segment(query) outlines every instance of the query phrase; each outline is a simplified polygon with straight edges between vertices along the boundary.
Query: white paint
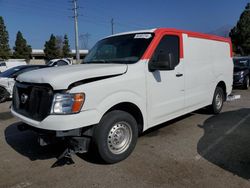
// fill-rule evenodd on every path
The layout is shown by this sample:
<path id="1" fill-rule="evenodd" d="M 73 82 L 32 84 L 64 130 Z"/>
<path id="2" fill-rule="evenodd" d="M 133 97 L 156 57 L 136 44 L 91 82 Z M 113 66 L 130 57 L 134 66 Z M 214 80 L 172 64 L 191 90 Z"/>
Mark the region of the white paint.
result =
<path id="1" fill-rule="evenodd" d="M 89 64 L 77 65 L 37 70 L 23 74 L 18 77 L 18 81 L 36 83 L 48 83 L 56 90 L 63 89 L 67 89 L 69 85 L 77 81 L 102 76 L 120 74 L 120 76 L 88 83 L 73 88 L 68 92 L 72 93 L 85 92 L 86 100 L 80 113 L 73 115 L 50 115 L 41 122 L 35 121 L 27 117 L 22 116 L 12 110 L 12 113 L 26 123 L 39 128 L 51 130 L 67 130 L 84 127 L 98 123 L 104 114 L 112 107 L 117 104 L 124 102 L 132 103 L 138 107 L 143 115 L 144 125 L 144 130 L 156 125 L 206 106 L 211 104 L 216 85 L 221 81 L 225 82 L 227 90 L 227 94 L 231 94 L 232 86 L 233 63 L 230 54 L 230 47 L 228 43 L 205 39 L 201 39 L 189 37 L 183 33 L 184 57 L 173 71 L 161 71 L 149 72 L 148 67 L 149 60 L 140 60 L 134 64 Z M 177 74 L 183 74 L 183 77 L 176 77 Z M 142 33 L 142 31 L 138 31 L 130 33 Z M 154 31 L 154 30 L 143 31 L 145 32 Z"/>
<path id="2" fill-rule="evenodd" d="M 147 30 L 140 30 L 127 32 L 119 33 L 106 37 L 103 39 L 115 36 L 125 35 L 129 34 L 144 33 L 152 33 L 157 29 L 149 29 Z"/>
<path id="3" fill-rule="evenodd" d="M 161 123 L 167 120 L 172 118 L 178 114 L 185 113 L 184 109 L 185 99 L 185 85 L 184 79 L 185 77 L 184 72 L 185 64 L 182 59 L 179 64 L 176 66 L 175 70 L 169 71 L 162 71 L 148 72 L 146 68 L 145 72 L 147 81 L 146 88 L 147 86 L 147 103 L 149 107 L 147 110 L 148 111 L 147 116 L 150 127 Z M 177 77 L 176 74 L 183 74 L 183 77 Z"/>
<path id="4" fill-rule="evenodd" d="M 233 73 L 233 62 L 230 56 L 230 47 L 229 43 L 197 38 L 187 37 L 184 36 L 184 54 L 185 74 L 185 107 L 189 108 L 191 112 L 192 111 L 200 108 L 207 105 L 211 104 L 216 86 L 221 81 L 225 82 L 228 96 L 232 92 Z"/>
<path id="5" fill-rule="evenodd" d="M 78 65 L 66 66 L 57 67 L 53 67 L 44 69 L 36 70 L 29 72 L 24 73 L 17 77 L 17 80 L 21 82 L 40 83 L 46 83 L 50 84 L 53 88 L 54 90 L 67 89 L 69 85 L 80 80 L 102 76 L 110 75 L 121 74 L 125 73 L 127 69 L 127 65 L 123 64 L 82 64 Z"/>

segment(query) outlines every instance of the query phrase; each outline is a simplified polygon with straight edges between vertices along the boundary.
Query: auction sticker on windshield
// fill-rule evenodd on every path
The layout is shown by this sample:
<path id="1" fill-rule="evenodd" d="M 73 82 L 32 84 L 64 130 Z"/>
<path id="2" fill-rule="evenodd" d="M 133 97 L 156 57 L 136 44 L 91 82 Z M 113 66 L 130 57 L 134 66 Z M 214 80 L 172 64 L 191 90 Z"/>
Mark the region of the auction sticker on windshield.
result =
<path id="1" fill-rule="evenodd" d="M 137 34 L 133 37 L 136 39 L 148 39 L 152 37 L 152 35 L 150 34 Z"/>

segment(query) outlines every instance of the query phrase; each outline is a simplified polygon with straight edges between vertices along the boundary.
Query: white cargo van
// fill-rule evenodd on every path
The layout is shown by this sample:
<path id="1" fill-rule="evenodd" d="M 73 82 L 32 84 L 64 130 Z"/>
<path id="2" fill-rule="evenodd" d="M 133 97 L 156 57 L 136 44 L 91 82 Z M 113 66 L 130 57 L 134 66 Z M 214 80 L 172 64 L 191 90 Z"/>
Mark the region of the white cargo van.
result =
<path id="1" fill-rule="evenodd" d="M 24 65 L 25 65 L 27 64 L 25 60 L 21 59 L 8 59 L 10 60 L 7 60 L 3 61 L 5 60 L 0 60 L 0 73 L 5 71 L 13 67 Z"/>
<path id="2" fill-rule="evenodd" d="M 81 65 L 76 65 L 38 70 L 22 74 L 18 78 L 14 89 L 13 104 L 11 110 L 14 115 L 29 125 L 25 127 L 39 132 L 41 145 L 49 143 L 47 138 L 51 136 L 65 139 L 73 143 L 70 148 L 76 152 L 86 152 L 90 149 L 95 151 L 106 163 L 115 163 L 128 157 L 135 147 L 138 135 L 144 131 L 154 126 L 203 107 L 209 106 L 212 112 L 216 114 L 220 112 L 224 101 L 231 92 L 233 75 L 232 46 L 230 40 L 226 38 L 180 30 L 159 28 L 155 29 L 131 32 L 114 35 L 103 39 L 97 43 L 86 57 Z"/>

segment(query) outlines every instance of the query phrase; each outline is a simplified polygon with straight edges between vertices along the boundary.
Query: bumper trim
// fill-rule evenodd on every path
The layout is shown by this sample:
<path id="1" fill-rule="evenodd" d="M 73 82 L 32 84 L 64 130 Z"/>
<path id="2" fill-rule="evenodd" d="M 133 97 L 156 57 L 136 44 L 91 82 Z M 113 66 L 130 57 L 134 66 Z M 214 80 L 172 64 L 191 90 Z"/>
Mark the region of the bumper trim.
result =
<path id="1" fill-rule="evenodd" d="M 25 123 L 33 127 L 39 128 L 40 129 L 56 131 L 66 131 L 81 128 L 87 127 L 93 125 L 98 124 L 101 118 L 101 115 L 95 110 L 81 111 L 81 112 L 77 114 L 63 115 L 50 115 L 42 121 L 37 121 L 29 118 L 18 113 L 11 107 L 11 113 Z"/>

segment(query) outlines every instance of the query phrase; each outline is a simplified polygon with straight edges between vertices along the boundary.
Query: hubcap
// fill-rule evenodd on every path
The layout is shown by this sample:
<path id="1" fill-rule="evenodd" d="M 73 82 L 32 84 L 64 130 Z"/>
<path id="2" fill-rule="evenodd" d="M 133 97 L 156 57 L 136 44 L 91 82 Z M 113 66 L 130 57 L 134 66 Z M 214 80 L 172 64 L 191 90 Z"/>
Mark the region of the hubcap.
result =
<path id="1" fill-rule="evenodd" d="M 222 96 L 219 92 L 216 96 L 215 100 L 216 108 L 219 109 L 221 108 L 223 101 L 223 100 Z"/>
<path id="2" fill-rule="evenodd" d="M 132 132 L 131 128 L 129 124 L 125 122 L 119 122 L 114 125 L 109 132 L 107 142 L 109 150 L 114 154 L 120 154 L 127 150 L 131 142 L 132 138 Z"/>

